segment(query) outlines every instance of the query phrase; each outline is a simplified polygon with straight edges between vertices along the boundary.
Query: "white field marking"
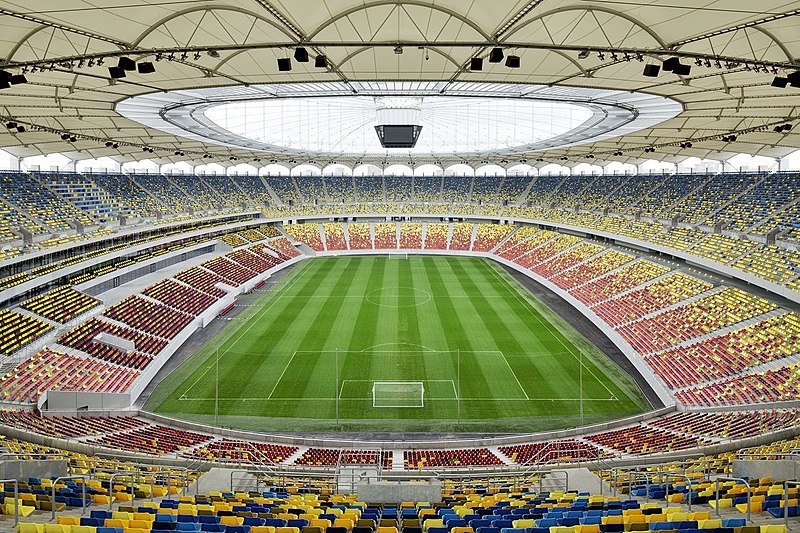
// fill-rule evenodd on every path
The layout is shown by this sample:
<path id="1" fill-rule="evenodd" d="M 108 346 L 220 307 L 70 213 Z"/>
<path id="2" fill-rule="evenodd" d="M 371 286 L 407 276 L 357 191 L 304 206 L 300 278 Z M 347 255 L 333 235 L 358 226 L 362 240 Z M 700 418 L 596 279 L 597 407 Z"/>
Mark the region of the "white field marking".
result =
<path id="1" fill-rule="evenodd" d="M 490 269 L 495 277 L 502 281 L 509 292 L 513 292 L 515 298 L 522 303 L 527 303 L 525 306 L 530 314 L 555 338 L 559 341 L 559 342 L 576 360 L 580 362 L 581 366 L 587 370 L 592 377 L 602 385 L 607 391 L 611 395 L 611 399 L 617 399 L 614 394 L 603 381 L 598 378 L 580 359 L 572 350 L 572 349 L 563 342 L 559 335 L 554 334 L 549 325 L 542 321 L 538 314 L 532 312 L 530 303 L 525 301 L 516 289 L 517 288 L 508 288 L 510 284 L 501 277 L 494 266 L 489 266 Z"/>
<path id="2" fill-rule="evenodd" d="M 313 354 L 328 353 L 351 354 L 364 354 L 368 353 L 377 354 L 414 355 L 435 353 L 444 354 L 455 354 L 460 351 L 460 353 L 489 354 L 502 354 L 500 350 L 439 350 L 417 351 L 380 350 L 374 351 L 367 351 L 363 350 L 357 351 L 335 350 L 297 350 L 297 353 L 309 353 Z"/>
<path id="3" fill-rule="evenodd" d="M 388 346 L 415 346 L 431 352 L 438 352 L 434 349 L 425 345 L 418 344 L 414 343 L 400 342 L 396 342 L 394 343 L 380 343 L 363 349 L 359 352 L 368 352 L 373 351 L 373 348 Z M 399 350 L 396 352 L 402 353 L 405 351 Z"/>
<path id="4" fill-rule="evenodd" d="M 350 298 L 364 300 L 366 296 L 371 293 L 383 289 L 376 289 L 364 295 L 355 295 L 351 294 L 343 295 L 299 295 L 295 296 L 287 295 L 280 295 L 275 298 L 280 298 L 289 297 L 298 299 L 331 298 L 339 298 L 343 299 Z M 469 299 L 477 297 L 472 295 L 432 295 L 422 289 L 416 289 L 427 293 L 430 298 Z M 500 295 L 487 295 L 482 297 L 485 299 L 507 299 L 507 297 Z M 370 303 L 375 303 L 370 300 L 369 299 Z M 419 305 L 426 302 L 421 302 Z"/>
<path id="5" fill-rule="evenodd" d="M 249 331 L 256 324 L 260 322 L 260 320 L 255 320 L 260 314 L 269 311 L 277 302 L 279 298 L 273 298 L 269 305 L 265 306 L 262 310 L 257 312 L 250 318 L 253 322 L 232 344 L 219 355 L 219 359 L 221 359 L 231 351 L 231 350 Z M 184 392 L 180 397 L 185 397 L 188 392 L 213 368 L 215 367 L 216 362 L 212 362 L 206 369 Z M 297 283 L 297 281 L 307 273 L 309 269 L 305 268 L 301 273 L 293 278 L 290 283 L 287 283 L 285 289 L 287 290 Z"/>
<path id="6" fill-rule="evenodd" d="M 525 399 L 529 399 L 528 395 L 521 383 L 512 367 L 510 365 L 504 353 L 501 350 L 500 353 L 506 365 L 511 372 L 519 387 L 522 391 L 525 396 Z"/>
<path id="7" fill-rule="evenodd" d="M 284 368 L 275 384 L 272 389 L 267 399 L 271 398 L 274 392 L 280 383 L 286 371 L 290 365 L 294 358 L 297 352 L 295 351 L 285 365 Z"/>
<path id="8" fill-rule="evenodd" d="M 339 391 L 339 399 L 354 400 L 359 400 L 362 398 L 356 398 L 344 397 L 342 396 L 345 384 L 345 383 L 350 382 L 369 382 L 382 381 L 378 379 L 346 379 L 342 380 L 342 384 Z M 450 382 L 453 387 L 456 396 L 450 399 L 457 399 L 457 394 L 455 384 L 452 379 L 425 379 L 423 380 L 409 380 L 409 382 L 417 383 L 420 382 L 424 383 L 433 382 Z M 449 398 L 431 398 L 434 399 L 447 399 Z"/>
<path id="9" fill-rule="evenodd" d="M 219 397 L 219 401 L 234 401 L 238 402 L 257 401 L 290 401 L 294 402 L 301 401 L 317 401 L 334 400 L 334 397 L 283 397 L 279 398 L 257 397 Z M 502 401 L 507 402 L 520 401 L 525 402 L 530 401 L 547 402 L 572 401 L 579 402 L 580 398 L 526 398 L 466 397 L 462 396 L 461 400 L 466 401 Z M 373 401 L 372 397 L 340 397 L 340 401 Z M 458 399 L 449 395 L 448 397 L 425 397 L 425 401 L 452 401 Z M 604 402 L 618 401 L 616 398 L 584 398 L 583 401 Z M 193 398 L 181 397 L 178 401 L 214 401 L 214 397 L 204 398 Z"/>

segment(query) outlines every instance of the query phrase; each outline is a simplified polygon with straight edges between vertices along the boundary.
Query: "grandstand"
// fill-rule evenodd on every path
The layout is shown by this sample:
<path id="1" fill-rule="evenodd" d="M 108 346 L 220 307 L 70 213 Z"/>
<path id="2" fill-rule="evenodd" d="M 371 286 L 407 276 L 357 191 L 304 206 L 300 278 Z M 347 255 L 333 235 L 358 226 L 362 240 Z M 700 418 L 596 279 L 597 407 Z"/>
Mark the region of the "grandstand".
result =
<path id="1" fill-rule="evenodd" d="M 153 531 L 252 533 L 783 533 L 800 528 L 797 484 L 800 431 L 800 156 L 798 10 L 785 1 L 569 2 L 558 0 L 475 2 L 392 1 L 106 2 L 1 2 L 0 212 L 0 470 L 0 530 L 27 533 L 143 533 Z"/>

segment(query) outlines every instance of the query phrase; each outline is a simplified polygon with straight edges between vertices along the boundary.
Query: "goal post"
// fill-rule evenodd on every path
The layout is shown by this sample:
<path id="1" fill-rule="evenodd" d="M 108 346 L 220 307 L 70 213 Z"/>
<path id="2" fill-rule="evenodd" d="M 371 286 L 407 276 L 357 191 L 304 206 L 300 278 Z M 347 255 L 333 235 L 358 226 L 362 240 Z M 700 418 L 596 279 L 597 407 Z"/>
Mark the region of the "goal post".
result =
<path id="1" fill-rule="evenodd" d="M 408 407 L 419 408 L 424 407 L 424 386 L 422 381 L 391 382 L 375 381 L 372 388 L 373 407 L 382 408 L 387 408 Z"/>

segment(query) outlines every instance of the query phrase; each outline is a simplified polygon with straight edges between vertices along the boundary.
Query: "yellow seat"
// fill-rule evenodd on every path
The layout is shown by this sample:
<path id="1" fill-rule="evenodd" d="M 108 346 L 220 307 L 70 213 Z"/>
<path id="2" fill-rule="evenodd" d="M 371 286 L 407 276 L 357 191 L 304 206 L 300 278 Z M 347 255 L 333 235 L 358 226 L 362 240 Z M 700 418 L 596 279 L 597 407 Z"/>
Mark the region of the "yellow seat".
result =
<path id="1" fill-rule="evenodd" d="M 151 529 L 139 528 L 125 528 L 123 533 L 150 533 Z"/>
<path id="2" fill-rule="evenodd" d="M 520 519 L 512 521 L 513 528 L 530 528 L 535 527 L 535 519 Z"/>
<path id="3" fill-rule="evenodd" d="M 299 528 L 295 527 L 276 527 L 275 529 L 275 533 L 300 533 L 300 532 Z"/>
<path id="4" fill-rule="evenodd" d="M 71 533 L 72 525 L 54 524 L 45 524 L 44 533 Z"/>
<path id="5" fill-rule="evenodd" d="M 757 513 L 762 511 L 762 502 L 751 502 L 750 509 L 752 513 Z M 736 504 L 735 507 L 739 512 L 743 513 L 747 513 L 747 507 L 748 507 L 746 503 L 742 503 L 740 504 Z"/>
<path id="6" fill-rule="evenodd" d="M 79 525 L 80 521 L 80 517 L 76 516 L 56 516 L 56 524 L 67 525 Z"/>
<path id="7" fill-rule="evenodd" d="M 717 508 L 721 509 L 726 508 L 732 508 L 732 498 L 722 498 L 718 500 L 711 500 L 707 503 L 713 508 Z"/>
<path id="8" fill-rule="evenodd" d="M 244 520 L 242 517 L 226 515 L 220 517 L 220 523 L 224 525 L 242 525 Z"/>
<path id="9" fill-rule="evenodd" d="M 563 526 L 551 526 L 549 529 L 551 533 L 575 533 L 574 529 L 573 527 Z"/>
<path id="10" fill-rule="evenodd" d="M 17 529 L 17 533 L 44 533 L 44 524 L 30 523 L 19 523 Z"/>
<path id="11" fill-rule="evenodd" d="M 252 526 L 250 530 L 250 533 L 275 533 L 275 527 L 273 526 Z"/>
<path id="12" fill-rule="evenodd" d="M 778 525 L 776 524 L 771 524 L 769 525 L 764 525 L 760 526 L 760 533 L 787 533 L 787 527 L 783 524 Z"/>
<path id="13" fill-rule="evenodd" d="M 698 528 L 705 529 L 713 529 L 722 527 L 722 519 L 705 519 L 703 520 L 698 520 Z"/>
<path id="14" fill-rule="evenodd" d="M 601 522 L 604 524 L 613 524 L 615 525 L 620 524 L 624 524 L 625 517 L 621 515 L 613 515 L 611 516 L 606 516 L 602 517 Z"/>
<path id="15" fill-rule="evenodd" d="M 578 525 L 574 526 L 575 533 L 600 533 L 600 526 L 596 524 L 592 524 L 590 525 Z"/>
<path id="16" fill-rule="evenodd" d="M 85 526 L 75 525 L 77 526 L 72 526 L 71 531 L 71 533 L 96 533 L 96 528 L 92 526 Z"/>

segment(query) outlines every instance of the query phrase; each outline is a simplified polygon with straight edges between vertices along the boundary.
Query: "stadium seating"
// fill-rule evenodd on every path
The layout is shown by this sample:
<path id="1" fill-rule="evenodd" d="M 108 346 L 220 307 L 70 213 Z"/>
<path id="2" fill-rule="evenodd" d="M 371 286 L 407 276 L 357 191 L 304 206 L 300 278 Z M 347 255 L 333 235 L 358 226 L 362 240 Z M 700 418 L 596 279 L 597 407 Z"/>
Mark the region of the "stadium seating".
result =
<path id="1" fill-rule="evenodd" d="M 512 260 L 549 239 L 557 235 L 555 232 L 543 231 L 531 226 L 524 226 L 517 229 L 495 252 L 498 255 L 507 259 Z M 528 246 L 522 247 L 521 245 L 526 242 L 536 235 L 536 240 L 530 242 Z"/>
<path id="2" fill-rule="evenodd" d="M 223 290 L 215 286 L 219 283 L 226 283 L 226 280 L 212 272 L 196 266 L 180 272 L 173 277 L 178 280 L 203 292 L 217 298 L 223 298 L 227 293 Z"/>
<path id="3" fill-rule="evenodd" d="M 512 461 L 521 465 L 577 462 L 586 461 L 595 461 L 606 454 L 600 448 L 576 439 L 566 439 L 528 444 L 501 446 L 497 448 Z"/>
<path id="4" fill-rule="evenodd" d="M 5 426 L 25 430 L 41 435 L 64 438 L 71 438 L 130 430 L 148 424 L 140 419 L 128 416 L 110 416 L 74 417 L 68 416 L 44 417 L 31 410 L 12 410 L 0 410 L 0 423 Z"/>
<path id="5" fill-rule="evenodd" d="M 629 265 L 625 266 L 617 271 L 579 287 L 572 289 L 571 294 L 579 300 L 590 306 L 608 299 L 654 279 L 669 272 L 669 268 L 646 260 L 639 260 Z"/>
<path id="6" fill-rule="evenodd" d="M 777 317 L 760 322 L 751 326 L 693 344 L 668 350 L 657 355 L 648 356 L 644 359 L 662 379 L 672 388 L 680 388 L 737 374 L 759 365 L 784 358 L 800 352 L 800 316 L 794 313 L 786 313 Z"/>
<path id="7" fill-rule="evenodd" d="M 225 257 L 219 257 L 205 262 L 200 265 L 204 268 L 216 274 L 224 280 L 226 284 L 236 287 L 246 282 L 255 277 L 257 273 Z"/>
<path id="8" fill-rule="evenodd" d="M 687 432 L 697 435 L 728 439 L 743 438 L 758 434 L 795 426 L 800 423 L 797 408 L 788 410 L 718 412 L 712 413 L 690 412 L 674 414 L 651 421 L 649 425 L 673 431 Z"/>
<path id="9" fill-rule="evenodd" d="M 298 465 L 313 466 L 335 466 L 338 464 L 380 464 L 385 468 L 390 468 L 393 460 L 393 452 L 390 450 L 383 451 L 353 450 L 348 450 L 344 451 L 339 449 L 323 448 L 310 448 L 295 460 L 294 464 Z"/>
<path id="10" fill-rule="evenodd" d="M 287 446 L 257 442 L 245 441 L 226 438 L 210 442 L 184 452 L 180 455 L 187 457 L 203 459 L 216 462 L 239 464 L 260 464 L 281 463 L 299 450 L 296 446 Z"/>
<path id="11" fill-rule="evenodd" d="M 641 455 L 691 448 L 710 443 L 709 439 L 676 434 L 643 424 L 591 435 L 585 437 L 588 441 L 623 452 Z"/>
<path id="12" fill-rule="evenodd" d="M 413 180 L 413 198 L 418 202 L 435 202 L 440 200 L 453 202 L 442 194 L 443 180 L 441 177 L 425 176 L 415 176 Z M 407 190 L 407 181 L 400 178 L 395 178 L 392 182 L 392 191 Z M 385 179 L 387 194 L 387 201 L 403 201 L 401 200 L 392 200 L 389 195 L 389 180 Z M 406 198 L 406 201 L 410 200 L 411 196 L 406 196 L 402 193 L 393 192 L 393 197 Z"/>
<path id="13" fill-rule="evenodd" d="M 288 260 L 300 256 L 300 252 L 285 238 L 279 238 L 268 241 L 265 245 L 266 247 L 271 249 L 277 253 L 280 259 Z"/>
<path id="14" fill-rule="evenodd" d="M 374 223 L 374 237 L 375 249 L 398 249 L 397 230 L 397 224 L 393 223 Z"/>
<path id="15" fill-rule="evenodd" d="M 111 447 L 115 449 L 131 451 L 157 455 L 170 454 L 185 448 L 197 445 L 212 440 L 210 436 L 160 425 L 147 425 L 128 432 L 105 435 L 87 441 L 96 445 Z"/>
<path id="16" fill-rule="evenodd" d="M 8 356 L 40 337 L 52 329 L 50 325 L 33 317 L 4 309 L 0 310 L 0 355 Z"/>
<path id="17" fill-rule="evenodd" d="M 634 259 L 633 256 L 614 250 L 607 250 L 602 253 L 581 264 L 566 270 L 559 274 L 551 277 L 551 281 L 560 287 L 568 290 L 588 282 L 606 273 L 616 269 L 628 263 Z"/>
<path id="18" fill-rule="evenodd" d="M 472 251 L 479 252 L 488 252 L 492 250 L 502 242 L 514 231 L 515 227 L 510 225 L 482 224 L 478 224 L 475 234 L 475 238 L 472 245 Z"/>
<path id="19" fill-rule="evenodd" d="M 191 315 L 174 310 L 164 305 L 152 302 L 135 295 L 132 295 L 105 310 L 103 315 L 141 331 L 167 339 L 173 339 L 192 319 Z"/>
<path id="20" fill-rule="evenodd" d="M 503 464 L 502 460 L 485 448 L 465 448 L 453 450 L 404 450 L 404 464 L 406 469 L 411 470 L 430 468 L 464 467 L 471 466 L 498 466 Z"/>
<path id="21" fill-rule="evenodd" d="M 144 350 L 146 348 L 151 351 L 157 353 L 166 345 L 166 341 L 116 325 L 109 324 L 95 319 L 91 319 L 58 338 L 58 343 L 64 346 L 83 351 L 93 357 L 131 368 L 142 370 L 152 361 L 154 354 Z M 96 341 L 94 337 L 103 332 L 133 341 L 136 345 L 137 349 L 127 353 L 121 349 L 108 344 Z"/>
<path id="22" fill-rule="evenodd" d="M 218 299 L 184 284 L 168 279 L 166 279 L 148 287 L 142 291 L 144 295 L 159 301 L 173 308 L 193 316 L 199 315 L 214 303 Z"/>
<path id="23" fill-rule="evenodd" d="M 24 403 L 35 403 L 39 396 L 46 390 L 52 389 L 70 391 L 113 392 L 120 393 L 127 390 L 140 373 L 136 371 L 92 358 L 75 357 L 46 348 L 17 366 L 0 379 L 3 400 L 7 402 Z"/>
<path id="24" fill-rule="evenodd" d="M 724 406 L 754 404 L 787 401 L 795 401 L 800 399 L 800 364 L 794 364 L 774 370 L 740 375 L 713 383 L 675 392 L 676 399 L 685 405 L 702 406 Z"/>
<path id="25" fill-rule="evenodd" d="M 323 251 L 324 249 L 320 234 L 320 226 L 317 224 L 292 224 L 288 225 L 284 225 L 283 227 L 287 234 L 295 240 L 306 244 L 315 251 Z"/>
<path id="26" fill-rule="evenodd" d="M 432 224 L 428 223 L 425 228 L 425 236 L 424 249 L 445 250 L 448 248 L 448 238 L 449 226 L 446 224 Z"/>
<path id="27" fill-rule="evenodd" d="M 471 247 L 474 224 L 468 223 L 454 223 L 452 226 L 452 234 L 450 239 L 449 250 L 469 251 Z"/>
<path id="28" fill-rule="evenodd" d="M 578 244 L 581 240 L 580 238 L 568 235 L 558 235 L 540 246 L 536 247 L 514 259 L 514 262 L 526 268 L 530 269 L 547 261 L 569 248 Z M 535 245 L 535 239 L 530 239 L 521 245 L 524 247 Z"/>
<path id="29" fill-rule="evenodd" d="M 372 203 L 385 201 L 384 195 L 383 178 L 380 176 L 362 176 L 353 178 L 355 190 L 356 201 L 361 202 L 370 202 Z"/>
<path id="30" fill-rule="evenodd" d="M 265 253 L 255 253 L 248 249 L 240 249 L 225 255 L 226 258 L 256 273 L 263 273 L 272 268 L 281 262 L 276 258 L 269 254 Z"/>
<path id="31" fill-rule="evenodd" d="M 531 268 L 536 273 L 546 278 L 551 278 L 567 269 L 574 267 L 594 256 L 602 252 L 605 249 L 601 246 L 585 242 L 583 242 L 556 256 L 552 259 Z"/>
<path id="32" fill-rule="evenodd" d="M 720 234 L 712 234 L 701 240 L 693 247 L 689 251 L 689 253 L 720 263 L 727 264 L 748 253 L 757 247 L 757 243 L 743 239 L 735 238 Z"/>
<path id="33" fill-rule="evenodd" d="M 373 249 L 371 233 L 369 224 L 347 223 L 347 229 L 349 237 L 349 248 L 352 250 L 356 250 Z"/>
<path id="34" fill-rule="evenodd" d="M 348 249 L 347 243 L 345 237 L 344 228 L 341 223 L 323 223 L 322 226 L 325 237 L 325 243 L 327 251 L 339 251 Z"/>
<path id="35" fill-rule="evenodd" d="M 687 340 L 768 312 L 775 309 L 776 305 L 761 298 L 733 287 L 726 287 L 720 291 L 675 309 L 617 328 L 619 334 L 639 352 L 644 354 L 676 345 Z"/>
<path id="36" fill-rule="evenodd" d="M 610 325 L 615 326 L 629 322 L 712 289 L 711 284 L 688 275 L 678 272 L 644 286 L 638 289 L 593 307 L 594 312 Z"/>
<path id="37" fill-rule="evenodd" d="M 422 224 L 404 223 L 399 225 L 400 230 L 399 245 L 399 249 L 423 249 L 422 234 L 423 227 Z"/>

